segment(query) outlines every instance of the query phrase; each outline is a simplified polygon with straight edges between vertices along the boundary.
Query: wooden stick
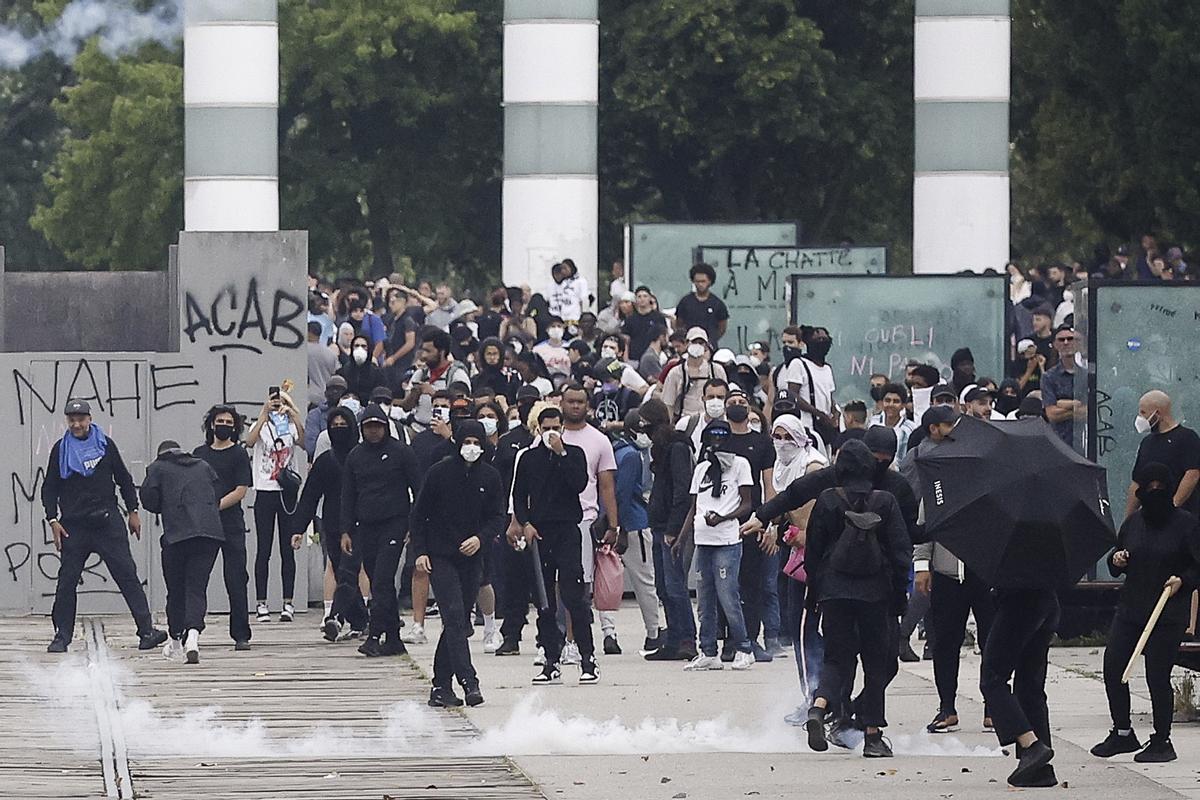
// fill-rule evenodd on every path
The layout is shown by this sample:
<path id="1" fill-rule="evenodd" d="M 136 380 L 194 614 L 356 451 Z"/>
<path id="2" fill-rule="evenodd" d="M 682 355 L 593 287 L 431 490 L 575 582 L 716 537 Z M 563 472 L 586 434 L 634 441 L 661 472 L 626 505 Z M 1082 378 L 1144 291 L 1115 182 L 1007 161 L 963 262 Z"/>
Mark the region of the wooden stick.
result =
<path id="1" fill-rule="evenodd" d="M 1191 598 L 1191 609 L 1189 625 L 1186 633 L 1191 636 L 1195 636 L 1196 632 L 1198 615 L 1200 615 L 1200 591 L 1194 591 Z"/>
<path id="2" fill-rule="evenodd" d="M 1166 604 L 1172 595 L 1170 587 L 1164 587 L 1162 594 L 1158 600 L 1140 637 L 1121 679 L 1121 684 L 1128 684 L 1138 658 L 1140 657 Z"/>

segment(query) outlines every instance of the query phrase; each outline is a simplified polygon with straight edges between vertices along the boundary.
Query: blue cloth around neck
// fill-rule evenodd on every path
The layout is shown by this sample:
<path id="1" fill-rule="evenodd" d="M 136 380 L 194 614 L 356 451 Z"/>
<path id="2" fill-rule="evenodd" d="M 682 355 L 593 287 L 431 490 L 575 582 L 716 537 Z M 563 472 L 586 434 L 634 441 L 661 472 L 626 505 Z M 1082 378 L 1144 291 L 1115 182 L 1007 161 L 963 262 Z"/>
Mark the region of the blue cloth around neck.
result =
<path id="1" fill-rule="evenodd" d="M 60 445 L 59 460 L 60 477 L 65 480 L 73 473 L 85 477 L 90 477 L 106 452 L 108 440 L 99 426 L 92 422 L 88 436 L 83 439 L 78 439 L 69 430 L 65 433 Z"/>

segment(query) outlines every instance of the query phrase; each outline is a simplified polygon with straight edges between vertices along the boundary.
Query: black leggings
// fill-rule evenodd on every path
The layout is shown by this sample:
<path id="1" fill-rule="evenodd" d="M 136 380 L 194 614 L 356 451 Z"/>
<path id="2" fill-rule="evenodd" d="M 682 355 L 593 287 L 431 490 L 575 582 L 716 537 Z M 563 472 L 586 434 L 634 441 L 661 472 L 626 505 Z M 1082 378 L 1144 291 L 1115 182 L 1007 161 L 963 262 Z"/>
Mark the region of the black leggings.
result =
<path id="1" fill-rule="evenodd" d="M 259 490 L 256 495 L 253 509 L 257 543 L 254 569 L 257 600 L 261 603 L 265 602 L 268 594 L 269 568 L 273 545 L 277 533 L 281 558 L 282 596 L 288 602 L 294 597 L 296 567 L 294 551 L 291 546 L 289 515 L 284 508 L 281 491 Z"/>
<path id="2" fill-rule="evenodd" d="M 1187 624 L 1186 620 L 1159 619 L 1143 651 L 1146 680 L 1152 700 L 1154 733 L 1163 739 L 1170 736 L 1174 702 L 1171 674 L 1175 658 Z M 1144 621 L 1132 621 L 1123 617 L 1120 608 L 1113 620 L 1104 657 L 1104 680 L 1114 728 L 1124 730 L 1131 729 L 1129 685 L 1121 683 L 1121 678 L 1144 627 Z"/>

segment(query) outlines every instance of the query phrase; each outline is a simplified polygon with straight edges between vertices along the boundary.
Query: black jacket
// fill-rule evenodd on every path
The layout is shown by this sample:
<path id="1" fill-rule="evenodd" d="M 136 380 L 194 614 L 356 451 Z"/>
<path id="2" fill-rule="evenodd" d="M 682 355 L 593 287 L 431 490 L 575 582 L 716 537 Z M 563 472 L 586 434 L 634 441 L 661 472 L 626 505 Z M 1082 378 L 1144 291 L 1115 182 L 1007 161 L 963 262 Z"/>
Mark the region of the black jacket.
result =
<path id="1" fill-rule="evenodd" d="M 415 435 L 412 439 L 411 447 L 416 458 L 421 475 L 425 475 L 432 466 L 455 452 L 454 444 L 429 428 Z M 419 485 L 415 488 L 420 489 Z"/>
<path id="2" fill-rule="evenodd" d="M 410 516 L 410 540 L 416 556 L 429 555 L 460 557 L 459 547 L 468 537 L 478 536 L 483 547 L 504 531 L 507 521 L 507 494 L 504 490 L 499 472 L 492 466 L 481 461 L 470 466 L 456 453 L 435 464 L 427 474 Z M 475 556 L 481 556 L 482 548 Z"/>
<path id="3" fill-rule="evenodd" d="M 871 576 L 853 576 L 833 569 L 829 564 L 830 555 L 845 526 L 844 513 L 847 506 L 836 489 L 827 489 L 819 496 L 809 521 L 806 541 L 805 560 L 809 589 L 818 602 L 830 600 L 853 600 L 888 603 L 892 613 L 901 614 L 905 604 L 912 547 L 898 503 L 892 495 L 879 491 L 870 492 L 862 506 L 855 504 L 855 510 L 870 510 L 879 514 L 883 520 L 875 532 L 883 555 L 881 571 Z"/>
<path id="4" fill-rule="evenodd" d="M 59 466 L 60 442 L 56 442 L 51 449 L 45 475 L 43 479 L 41 493 L 46 519 L 58 517 L 70 533 L 70 522 L 97 524 L 107 515 L 115 514 L 117 507 L 115 489 L 119 489 L 122 500 L 128 513 L 138 509 L 138 497 L 132 476 L 124 463 L 114 440 L 108 437 L 106 452 L 89 477 L 72 474 L 65 480 L 60 477 Z"/>
<path id="5" fill-rule="evenodd" d="M 323 500 L 322 513 L 323 519 L 328 521 L 325 527 L 330 530 L 329 535 L 333 535 L 332 527 L 341 520 L 342 464 L 333 451 L 329 450 L 323 453 L 316 459 L 305 480 L 304 485 L 295 514 L 290 517 L 293 533 L 303 532 L 313 520 L 317 513 L 318 506 Z"/>
<path id="6" fill-rule="evenodd" d="M 496 448 L 496 453 L 493 464 L 499 470 L 507 495 L 511 492 L 515 463 L 519 452 L 533 444 L 534 438 L 527 428 L 522 425 L 511 429 L 499 439 Z"/>
<path id="7" fill-rule="evenodd" d="M 588 471 L 585 453 L 580 447 L 564 444 L 564 454 L 560 456 L 540 443 L 521 452 L 516 462 L 512 498 L 513 512 L 518 523 L 522 525 L 532 522 L 536 528 L 544 524 L 577 525 L 583 518 L 580 495 L 588 486 Z"/>
<path id="8" fill-rule="evenodd" d="M 349 392 L 358 396 L 365 407 L 373 390 L 377 387 L 387 385 L 387 376 L 383 369 L 377 366 L 372 359 L 369 359 L 361 366 L 350 360 L 343 364 L 335 374 L 344 378 L 347 382 Z"/>
<path id="9" fill-rule="evenodd" d="M 818 498 L 824 491 L 837 486 L 836 472 L 831 466 L 799 477 L 759 508 L 754 514 L 763 522 L 767 523 Z M 921 542 L 921 527 L 916 524 L 919 514 L 919 502 L 910 485 L 903 475 L 894 470 L 889 470 L 875 481 L 875 488 L 893 495 L 897 500 L 905 526 L 911 540 L 915 543 Z"/>
<path id="10" fill-rule="evenodd" d="M 194 538 L 208 538 L 224 541 L 225 537 L 218 505 L 222 496 L 222 486 L 219 476 L 206 461 L 178 449 L 171 449 L 160 455 L 149 466 L 140 491 L 141 502 L 146 510 L 161 516 L 163 530 L 162 545 L 170 545 Z"/>
<path id="11" fill-rule="evenodd" d="M 1128 550 L 1130 554 L 1129 564 L 1124 569 L 1114 566 L 1111 554 L 1107 562 L 1114 575 L 1125 575 L 1116 615 L 1140 626 L 1144 625 L 1160 596 L 1168 577 L 1177 576 L 1183 580 L 1183 586 L 1168 602 L 1163 613 L 1163 620 L 1186 623 L 1189 617 L 1191 592 L 1200 586 L 1200 531 L 1195 517 L 1181 509 L 1176 509 L 1162 528 L 1149 527 L 1140 509 L 1125 520 L 1119 532 L 1115 551 Z"/>
<path id="12" fill-rule="evenodd" d="M 342 473 L 341 525 L 340 532 L 353 534 L 359 522 L 374 522 L 408 515 L 411 507 L 411 498 L 420 489 L 421 477 L 417 461 L 412 448 L 388 437 L 376 445 L 365 441 L 353 449 L 346 458 Z"/>
<path id="13" fill-rule="evenodd" d="M 670 442 L 662 447 L 656 445 L 652 450 L 652 470 L 654 478 L 648 506 L 649 524 L 654 533 L 670 536 L 679 536 L 691 505 L 690 490 L 694 467 L 690 442 L 686 434 L 680 431 L 672 431 Z"/>

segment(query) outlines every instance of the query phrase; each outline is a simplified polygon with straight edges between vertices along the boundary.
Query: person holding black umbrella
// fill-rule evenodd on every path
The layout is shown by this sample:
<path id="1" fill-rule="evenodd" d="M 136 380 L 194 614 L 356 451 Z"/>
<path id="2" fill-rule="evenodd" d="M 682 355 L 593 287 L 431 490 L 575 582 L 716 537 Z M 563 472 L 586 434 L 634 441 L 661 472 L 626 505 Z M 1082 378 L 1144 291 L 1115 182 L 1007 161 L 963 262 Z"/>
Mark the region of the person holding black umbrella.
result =
<path id="1" fill-rule="evenodd" d="M 1104 656 L 1104 680 L 1114 727 L 1107 738 L 1089 751 L 1102 759 L 1136 751 L 1134 760 L 1140 763 L 1169 762 L 1177 758 L 1170 738 L 1174 697 L 1170 678 L 1175 657 L 1189 620 L 1191 591 L 1200 583 L 1200 533 L 1195 516 L 1173 504 L 1178 482 L 1169 467 L 1155 461 L 1144 466 L 1136 476 L 1136 498 L 1141 507 L 1128 516 L 1119 531 L 1118 542 L 1108 561 L 1112 574 L 1125 577 Z M 1168 589 L 1172 592 L 1144 648 L 1146 679 L 1152 700 L 1154 732 L 1144 750 L 1133 730 L 1130 717 L 1130 691 L 1122 676 L 1159 597 Z"/>

